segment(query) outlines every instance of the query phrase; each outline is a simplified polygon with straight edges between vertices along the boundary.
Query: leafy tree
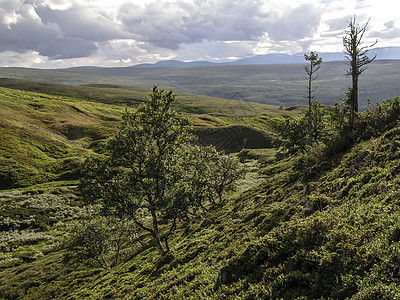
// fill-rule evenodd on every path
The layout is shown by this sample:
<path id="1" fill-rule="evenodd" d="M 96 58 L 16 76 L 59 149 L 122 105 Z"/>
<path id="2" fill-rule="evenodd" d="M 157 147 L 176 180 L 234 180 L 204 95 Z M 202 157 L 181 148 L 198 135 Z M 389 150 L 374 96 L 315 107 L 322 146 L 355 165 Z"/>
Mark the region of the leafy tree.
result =
<path id="1" fill-rule="evenodd" d="M 369 21 L 361 28 L 356 22 L 356 15 L 348 23 L 348 30 L 345 35 L 342 39 L 343 43 L 345 56 L 348 61 L 349 68 L 346 74 L 347 75 L 352 77 L 352 84 L 350 102 L 350 124 L 352 128 L 355 116 L 358 112 L 358 80 L 359 76 L 366 70 L 368 66 L 376 57 L 376 55 L 372 58 L 367 57 L 368 49 L 376 45 L 377 41 L 367 46 L 363 46 L 363 40 L 367 25 L 368 25 Z"/>
<path id="2" fill-rule="evenodd" d="M 327 112 L 319 101 L 313 101 L 311 105 L 311 137 L 312 135 L 311 141 L 311 143 L 309 139 L 309 144 L 312 144 L 312 142 L 316 142 L 320 141 L 326 136 L 330 126 L 327 125 L 326 118 L 328 114 Z"/>
<path id="3" fill-rule="evenodd" d="M 308 102 L 309 106 L 308 115 L 308 123 L 309 145 L 317 138 L 313 135 L 312 108 L 312 101 L 315 97 L 314 93 L 316 90 L 316 88 L 312 88 L 312 82 L 318 78 L 318 75 L 314 75 L 320 68 L 322 62 L 322 58 L 320 58 L 318 54 L 312 51 L 310 54 L 304 54 L 305 60 L 309 61 L 309 64 L 304 66 L 304 68 L 308 76 L 308 87 L 307 85 L 308 93 Z"/>
<path id="4" fill-rule="evenodd" d="M 311 113 L 308 111 L 300 116 L 293 118 L 288 118 L 281 123 L 278 128 L 278 134 L 275 140 L 274 145 L 278 152 L 277 153 L 278 157 L 285 157 L 304 150 L 314 142 L 322 141 L 330 129 L 326 120 L 327 112 L 318 101 L 313 101 L 311 104 Z M 310 116 L 311 114 L 311 134 L 309 124 Z M 310 143 L 310 133 L 312 138 Z"/>
<path id="5" fill-rule="evenodd" d="M 220 168 L 219 160 L 225 159 L 212 147 L 202 148 L 194 147 L 189 143 L 195 138 L 187 130 L 189 124 L 188 120 L 179 116 L 172 108 L 175 96 L 172 91 L 166 92 L 155 86 L 146 103 L 141 104 L 135 113 L 126 112 L 118 133 L 108 142 L 107 147 L 109 155 L 102 158 L 88 158 L 83 165 L 83 177 L 80 183 L 82 194 L 93 200 L 99 199 L 103 206 L 104 213 L 130 219 L 141 229 L 150 233 L 159 252 L 163 255 L 169 251 L 168 238 L 175 228 L 177 219 L 183 219 L 191 212 L 195 212 L 197 208 L 205 208 L 205 204 L 208 200 L 212 201 L 214 193 L 221 193 L 214 185 L 214 177 L 224 173 L 230 167 Z M 160 225 L 170 226 L 165 235 L 165 246 L 163 245 L 160 233 Z M 224 182 L 222 190 L 226 190 L 231 184 L 229 180 Z M 236 173 L 235 169 L 228 172 Z"/>
<path id="6" fill-rule="evenodd" d="M 289 118 L 282 122 L 279 126 L 278 131 L 278 135 L 276 139 L 274 144 L 278 151 L 277 154 L 278 157 L 284 157 L 298 152 L 305 149 L 308 144 L 307 131 L 307 119 L 305 115 L 295 118 Z"/>
<path id="7" fill-rule="evenodd" d="M 218 197 L 219 201 L 222 201 L 222 197 L 224 192 L 229 190 L 233 190 L 235 188 L 235 184 L 237 180 L 242 178 L 245 172 L 245 170 L 237 159 L 234 159 L 225 155 L 225 156 L 220 157 L 220 159 L 216 161 L 215 166 L 214 164 L 216 170 L 219 170 L 219 172 L 213 172 L 212 182 L 212 186 L 215 190 L 215 192 Z"/>
<path id="8" fill-rule="evenodd" d="M 353 88 L 349 87 L 346 93 L 346 98 L 341 98 L 340 101 L 333 101 L 333 108 L 330 112 L 330 123 L 334 131 L 337 135 L 342 135 L 346 132 L 350 132 L 350 124 L 351 101 L 352 89 Z"/>
<path id="9" fill-rule="evenodd" d="M 132 238 L 137 239 L 137 228 L 132 224 L 126 220 L 119 220 L 115 218 L 96 217 L 81 221 L 74 226 L 70 235 L 66 242 L 67 248 L 77 256 L 86 260 L 92 260 L 98 263 L 98 265 L 108 271 L 119 263 L 120 252 L 122 248 L 133 241 Z"/>
<path id="10" fill-rule="evenodd" d="M 197 211 L 208 211 L 207 204 L 215 204 L 222 199 L 224 192 L 234 189 L 236 181 L 242 177 L 245 171 L 238 159 L 221 154 L 212 146 L 204 147 L 192 146 L 187 148 L 178 166 L 182 172 L 174 173 L 182 177 L 177 179 L 174 189 L 170 191 L 170 198 L 173 199 L 170 210 L 174 211 L 169 215 L 175 215 L 183 219 L 189 219 L 189 216 L 195 215 Z"/>

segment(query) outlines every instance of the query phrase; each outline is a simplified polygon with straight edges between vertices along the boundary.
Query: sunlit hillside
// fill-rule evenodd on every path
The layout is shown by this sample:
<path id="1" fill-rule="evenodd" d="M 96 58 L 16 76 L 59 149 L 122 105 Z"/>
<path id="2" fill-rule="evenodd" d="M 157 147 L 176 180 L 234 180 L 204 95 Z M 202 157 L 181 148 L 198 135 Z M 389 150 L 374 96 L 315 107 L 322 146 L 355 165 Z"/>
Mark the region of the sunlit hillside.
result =
<path id="1" fill-rule="evenodd" d="M 36 183 L 76 178 L 76 174 L 79 163 L 84 156 L 94 151 L 101 152 L 101 146 L 110 135 L 116 132 L 121 116 L 126 108 L 133 110 L 141 102 L 145 101 L 148 91 L 142 89 L 105 85 L 77 86 L 57 85 L 34 82 L 2 79 L 2 83 L 10 88 L 1 88 L 0 101 L 2 143 L 0 147 L 1 187 L 25 186 Z M 189 118 L 193 124 L 193 130 L 198 134 L 200 144 L 215 144 L 220 150 L 239 151 L 244 148 L 271 148 L 274 127 L 283 115 L 292 115 L 298 113 L 302 108 L 288 111 L 278 107 L 209 97 L 188 95 L 178 95 L 176 109 Z M 247 144 L 242 141 L 247 136 Z"/>
<path id="2" fill-rule="evenodd" d="M 170 239 L 171 251 L 161 257 L 148 234 L 134 232 L 121 250 L 119 264 L 109 270 L 103 268 L 94 260 L 81 258 L 69 248 L 68 239 L 77 223 L 86 221 L 92 210 L 77 188 L 79 162 L 88 154 L 102 153 L 104 140 L 115 132 L 126 105 L 133 110 L 137 102 L 126 101 L 124 106 L 114 104 L 129 94 L 130 89 L 106 86 L 76 87 L 44 85 L 41 90 L 31 91 L 37 83 L 20 83 L 20 89 L 1 88 L 1 137 L 2 183 L 16 186 L 0 192 L 0 299 L 99 299 L 103 298 L 126 299 L 361 299 L 396 299 L 400 297 L 399 254 L 400 241 L 399 178 L 399 99 L 388 100 L 377 108 L 361 114 L 355 137 L 350 139 L 333 139 L 326 145 L 318 144 L 301 153 L 279 160 L 274 159 L 275 150 L 255 144 L 253 148 L 242 148 L 238 155 L 249 173 L 240 182 L 237 190 L 226 195 L 222 201 L 187 220 L 180 220 Z M 230 137 L 243 132 L 233 127 L 249 128 L 263 135 L 267 142 L 276 129 L 276 124 L 299 111 L 260 105 L 241 110 L 231 108 L 228 104 L 239 107 L 242 103 L 233 101 L 224 106 L 217 106 L 222 99 L 179 96 L 177 109 L 193 120 L 195 131 L 220 130 L 231 132 Z M 137 90 L 137 101 L 142 101 L 146 92 Z M 161 225 L 161 235 L 166 236 L 167 228 Z M 223 135 L 214 135 L 216 141 L 224 140 Z M 99 94 L 106 95 L 100 102 Z"/>

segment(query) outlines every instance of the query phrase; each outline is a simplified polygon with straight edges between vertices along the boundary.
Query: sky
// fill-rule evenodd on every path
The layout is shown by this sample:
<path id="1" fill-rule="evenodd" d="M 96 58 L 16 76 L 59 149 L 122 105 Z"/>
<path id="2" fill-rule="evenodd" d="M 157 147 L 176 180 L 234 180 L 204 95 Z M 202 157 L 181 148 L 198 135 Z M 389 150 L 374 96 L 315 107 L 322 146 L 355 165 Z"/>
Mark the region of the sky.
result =
<path id="1" fill-rule="evenodd" d="M 201 61 L 224 62 L 261 54 L 282 53 L 291 54 L 315 51 L 322 53 L 342 51 L 343 47 L 341 38 L 347 29 L 348 22 L 355 14 L 361 27 L 369 21 L 364 40 L 366 46 L 378 39 L 377 47 L 400 46 L 400 1 L 395 0 L 232 0 L 72 0 L 0 0 L 0 66 L 47 68 L 59 68 L 81 66 L 121 67 L 144 63 L 154 63 L 161 60 Z"/>

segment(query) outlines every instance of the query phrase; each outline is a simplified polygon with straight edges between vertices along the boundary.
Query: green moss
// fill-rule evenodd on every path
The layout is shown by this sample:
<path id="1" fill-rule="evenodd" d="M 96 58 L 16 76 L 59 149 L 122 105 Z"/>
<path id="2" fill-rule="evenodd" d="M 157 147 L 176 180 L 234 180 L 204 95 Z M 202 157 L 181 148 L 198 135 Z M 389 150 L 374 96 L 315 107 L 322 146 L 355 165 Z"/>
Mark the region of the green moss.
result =
<path id="1" fill-rule="evenodd" d="M 400 208 L 398 204 L 400 197 L 400 158 L 399 153 L 400 129 L 377 122 L 380 131 L 372 130 L 339 153 L 323 151 L 320 145 L 309 151 L 318 158 L 307 159 L 311 170 L 315 170 L 311 181 L 304 183 L 298 169 L 298 156 L 275 162 L 273 149 L 245 149 L 239 155 L 252 171 L 242 184 L 242 189 L 231 194 L 208 211 L 179 223 L 170 239 L 171 251 L 167 257 L 160 257 L 147 235 L 133 238 L 130 245 L 121 250 L 121 263 L 110 271 L 105 271 L 88 261 L 77 260 L 64 249 L 63 241 L 74 221 L 85 217 L 91 209 L 75 190 L 76 181 L 47 182 L 46 176 L 62 179 L 76 178 L 79 163 L 85 154 L 94 150 L 101 152 L 102 144 L 115 125 L 123 109 L 116 106 L 83 101 L 66 95 L 56 96 L 1 89 L 1 109 L 6 117 L 0 121 L 0 127 L 6 142 L 1 144 L 1 174 L 12 182 L 27 185 L 43 180 L 41 184 L 0 192 L 0 298 L 11 299 L 87 298 L 176 299 L 375 299 L 399 299 L 400 281 Z M 251 123 L 260 130 L 260 126 L 269 125 L 264 134 L 272 134 L 275 118 L 282 118 L 273 113 L 260 116 L 239 116 L 218 115 L 207 111 L 206 115 L 189 115 L 213 128 Z M 69 128 L 77 128 L 85 134 L 72 143 L 65 139 Z M 53 129 L 65 136 L 50 134 Z M 169 230 L 162 226 L 162 236 Z M 103 86 L 110 91 L 116 87 Z M 29 104 L 32 98 L 40 101 Z"/>

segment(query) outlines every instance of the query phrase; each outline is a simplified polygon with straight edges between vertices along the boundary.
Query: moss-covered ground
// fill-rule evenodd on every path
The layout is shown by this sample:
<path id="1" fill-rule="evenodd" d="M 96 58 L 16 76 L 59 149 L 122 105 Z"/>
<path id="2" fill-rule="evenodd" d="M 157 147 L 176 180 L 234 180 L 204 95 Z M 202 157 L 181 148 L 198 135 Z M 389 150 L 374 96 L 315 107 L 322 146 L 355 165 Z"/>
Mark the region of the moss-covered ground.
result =
<path id="1" fill-rule="evenodd" d="M 312 157 L 324 157 L 317 146 L 304 155 L 276 161 L 273 149 L 244 149 L 238 154 L 251 171 L 241 183 L 241 189 L 226 196 L 222 202 L 187 222 L 180 222 L 170 240 L 171 252 L 162 258 L 145 234 L 123 249 L 120 264 L 109 271 L 103 270 L 95 262 L 79 260 L 66 249 L 65 240 L 74 222 L 86 214 L 88 207 L 75 188 L 78 181 L 53 181 L 0 191 L 0 298 L 11 299 L 286 299 L 400 299 L 400 172 L 400 128 L 392 126 L 353 142 L 346 148 L 320 161 Z M 73 158 L 79 159 L 93 149 L 82 147 L 90 134 L 76 140 L 76 144 L 70 143 L 67 132 L 53 137 L 45 120 L 51 120 L 48 106 L 58 110 L 58 121 L 71 106 L 77 107 L 57 126 L 77 122 L 89 128 L 93 121 L 104 132 L 100 140 L 112 133 L 124 108 L 94 101 L 86 102 L 80 99 L 7 89 L 2 89 L 2 115 L 22 114 L 15 118 L 9 117 L 0 121 L 22 133 L 30 129 L 20 124 L 31 123 L 44 130 L 43 136 L 66 152 L 44 158 L 36 158 L 42 163 Z M 263 128 L 264 124 L 273 124 L 279 113 L 266 113 L 259 116 L 223 116 L 207 113 L 209 127 L 244 125 L 266 132 L 274 127 Z M 1 159 L 12 159 L 32 142 L 23 143 L 25 137 L 20 139 L 13 152 L 2 143 Z M 322 167 L 310 177 L 303 165 L 307 157 L 309 162 Z M 32 110 L 26 108 L 41 96 L 43 106 Z M 42 164 L 35 165 L 33 158 L 26 165 L 43 171 Z M 205 116 L 197 114 L 191 116 L 195 123 Z M 14 142 L 10 137 L 7 144 Z M 40 117 L 33 117 L 41 111 Z"/>

